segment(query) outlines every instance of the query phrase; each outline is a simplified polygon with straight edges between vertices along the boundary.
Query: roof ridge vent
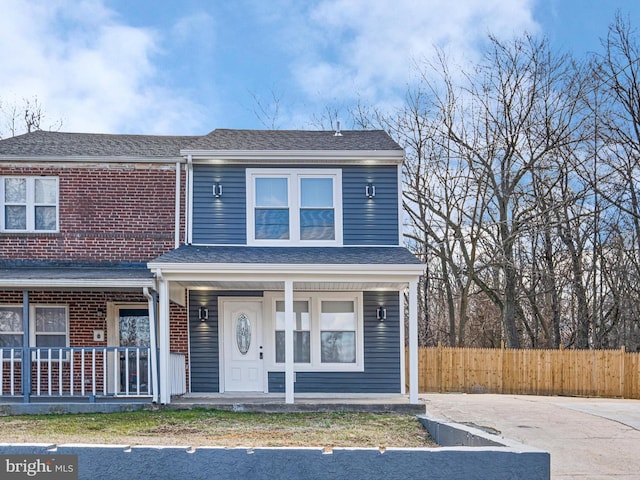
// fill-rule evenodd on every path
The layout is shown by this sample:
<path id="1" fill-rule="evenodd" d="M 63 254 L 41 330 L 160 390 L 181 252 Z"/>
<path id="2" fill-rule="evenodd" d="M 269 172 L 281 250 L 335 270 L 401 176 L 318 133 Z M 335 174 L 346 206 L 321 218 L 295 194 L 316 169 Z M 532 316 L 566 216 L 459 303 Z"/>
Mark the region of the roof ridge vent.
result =
<path id="1" fill-rule="evenodd" d="M 340 128 L 340 121 L 337 121 L 337 125 L 336 130 L 334 134 L 334 136 L 342 136 L 342 134 Z"/>

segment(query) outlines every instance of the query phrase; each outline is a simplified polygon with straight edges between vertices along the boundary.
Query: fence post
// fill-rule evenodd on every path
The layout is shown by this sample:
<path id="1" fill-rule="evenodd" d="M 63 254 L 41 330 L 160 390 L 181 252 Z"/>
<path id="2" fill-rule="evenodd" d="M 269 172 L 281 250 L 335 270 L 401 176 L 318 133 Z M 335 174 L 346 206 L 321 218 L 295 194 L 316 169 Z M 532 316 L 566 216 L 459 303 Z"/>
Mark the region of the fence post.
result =
<path id="1" fill-rule="evenodd" d="M 559 348 L 560 373 L 560 386 L 558 394 L 563 396 L 565 393 L 565 358 L 564 347 L 562 343 L 560 343 Z"/>
<path id="2" fill-rule="evenodd" d="M 500 394 L 504 394 L 504 386 L 505 380 L 504 382 L 505 370 L 505 344 L 504 340 L 501 340 L 500 351 L 500 370 L 499 374 L 500 378 L 500 387 L 499 392 Z"/>
<path id="3" fill-rule="evenodd" d="M 438 392 L 441 393 L 443 392 L 442 385 L 442 372 L 443 368 L 442 361 L 442 344 L 440 340 L 437 347 L 437 365 L 436 376 L 438 387 Z"/>
<path id="4" fill-rule="evenodd" d="M 626 350 L 625 345 L 622 345 L 620 351 L 620 397 L 625 399 L 625 389 L 624 391 L 625 383 L 625 356 Z"/>

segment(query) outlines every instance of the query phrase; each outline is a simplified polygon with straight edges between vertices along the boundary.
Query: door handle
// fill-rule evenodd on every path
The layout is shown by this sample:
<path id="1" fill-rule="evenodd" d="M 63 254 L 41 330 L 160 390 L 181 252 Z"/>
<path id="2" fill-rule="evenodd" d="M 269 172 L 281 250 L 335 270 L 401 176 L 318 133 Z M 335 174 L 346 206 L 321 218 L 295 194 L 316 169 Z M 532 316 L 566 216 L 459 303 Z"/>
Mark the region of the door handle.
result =
<path id="1" fill-rule="evenodd" d="M 263 350 L 262 352 L 263 346 L 261 346 L 263 345 L 259 346 L 259 351 L 260 349 L 259 355 L 259 359 L 263 360 Z"/>

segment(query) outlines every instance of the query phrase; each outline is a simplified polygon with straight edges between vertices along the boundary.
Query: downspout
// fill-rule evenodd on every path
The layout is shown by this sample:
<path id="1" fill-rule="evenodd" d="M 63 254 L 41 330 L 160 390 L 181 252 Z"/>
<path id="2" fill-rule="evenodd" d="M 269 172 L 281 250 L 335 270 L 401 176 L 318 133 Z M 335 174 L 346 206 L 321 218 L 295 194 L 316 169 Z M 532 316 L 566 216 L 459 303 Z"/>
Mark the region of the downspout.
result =
<path id="1" fill-rule="evenodd" d="M 192 212 L 192 176 L 193 162 L 191 153 L 186 158 L 187 160 L 185 176 L 185 244 L 192 244 L 191 218 Z"/>
<path id="2" fill-rule="evenodd" d="M 150 350 L 151 348 L 150 356 L 152 376 L 152 383 L 153 403 L 158 403 L 158 379 L 157 346 L 157 326 L 156 322 L 157 314 L 156 316 L 157 304 L 156 293 L 150 294 L 148 287 L 143 287 L 143 295 L 147 298 L 149 315 L 150 335 Z"/>
<path id="3" fill-rule="evenodd" d="M 404 244 L 404 234 L 402 226 L 404 225 L 403 218 L 404 214 L 403 205 L 403 188 L 402 181 L 403 169 L 403 165 L 399 164 L 397 168 L 397 181 L 398 203 L 398 245 L 401 246 Z"/>
<path id="4" fill-rule="evenodd" d="M 177 160 L 176 165 L 175 194 L 175 227 L 174 244 L 174 248 L 178 248 L 180 244 L 180 213 L 181 191 L 181 187 L 180 182 L 181 178 L 181 162 Z"/>
<path id="5" fill-rule="evenodd" d="M 399 300 L 400 344 L 400 376 L 401 380 L 400 384 L 401 388 L 401 394 L 406 395 L 406 348 L 405 337 L 406 333 L 405 320 L 405 296 L 403 291 L 398 291 Z"/>

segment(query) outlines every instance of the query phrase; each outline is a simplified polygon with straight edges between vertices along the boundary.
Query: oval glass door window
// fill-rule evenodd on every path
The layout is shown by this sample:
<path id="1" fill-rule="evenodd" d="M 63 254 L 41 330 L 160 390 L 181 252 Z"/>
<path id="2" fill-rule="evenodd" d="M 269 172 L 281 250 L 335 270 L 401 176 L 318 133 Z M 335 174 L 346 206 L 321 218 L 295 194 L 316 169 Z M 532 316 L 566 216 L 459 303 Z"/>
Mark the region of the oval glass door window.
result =
<path id="1" fill-rule="evenodd" d="M 236 340 L 238 349 L 242 355 L 246 355 L 250 348 L 251 342 L 251 324 L 246 314 L 242 312 L 238 317 L 236 321 Z"/>

